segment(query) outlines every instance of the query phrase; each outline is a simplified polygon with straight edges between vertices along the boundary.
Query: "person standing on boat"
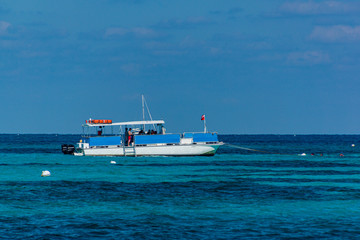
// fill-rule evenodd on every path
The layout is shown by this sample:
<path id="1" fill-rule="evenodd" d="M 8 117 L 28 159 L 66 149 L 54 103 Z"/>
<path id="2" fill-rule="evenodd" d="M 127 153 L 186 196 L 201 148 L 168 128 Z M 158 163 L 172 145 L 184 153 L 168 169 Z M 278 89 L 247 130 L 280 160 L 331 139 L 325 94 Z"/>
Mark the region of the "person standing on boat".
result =
<path id="1" fill-rule="evenodd" d="M 132 139 L 132 131 L 131 130 L 133 129 L 129 128 L 128 133 L 128 145 L 129 147 Z"/>
<path id="2" fill-rule="evenodd" d="M 124 141 L 124 145 L 126 145 L 128 140 L 128 128 L 125 128 Z"/>

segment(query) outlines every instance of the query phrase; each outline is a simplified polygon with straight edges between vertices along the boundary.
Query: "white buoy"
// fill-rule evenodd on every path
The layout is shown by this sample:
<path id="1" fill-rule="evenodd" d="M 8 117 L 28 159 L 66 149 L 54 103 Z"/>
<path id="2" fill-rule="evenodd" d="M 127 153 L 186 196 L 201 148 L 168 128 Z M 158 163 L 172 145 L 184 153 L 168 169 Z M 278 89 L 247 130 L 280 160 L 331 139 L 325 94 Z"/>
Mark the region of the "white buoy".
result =
<path id="1" fill-rule="evenodd" d="M 355 144 L 350 145 L 353 147 L 355 147 Z"/>
<path id="2" fill-rule="evenodd" d="M 110 164 L 116 164 L 116 161 L 111 161 Z"/>
<path id="3" fill-rule="evenodd" d="M 41 177 L 42 176 L 43 177 L 47 177 L 51 175 L 50 172 L 51 171 L 46 170 L 42 171 Z"/>
<path id="4" fill-rule="evenodd" d="M 306 156 L 306 153 L 301 153 L 303 154 L 299 154 L 299 156 Z"/>

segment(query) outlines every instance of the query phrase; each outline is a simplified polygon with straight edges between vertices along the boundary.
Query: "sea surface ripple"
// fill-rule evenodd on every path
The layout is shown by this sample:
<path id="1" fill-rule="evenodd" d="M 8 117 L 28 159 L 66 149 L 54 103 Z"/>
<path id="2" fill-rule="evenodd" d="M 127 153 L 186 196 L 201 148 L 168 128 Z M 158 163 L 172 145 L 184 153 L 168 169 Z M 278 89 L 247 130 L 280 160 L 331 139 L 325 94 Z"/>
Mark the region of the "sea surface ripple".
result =
<path id="1" fill-rule="evenodd" d="M 215 157 L 78 157 L 61 154 L 61 144 L 78 142 L 80 135 L 20 135 L 2 134 L 0 140 L 0 239 L 306 239 L 357 239 L 360 233 L 360 135 L 221 135 L 219 139 L 231 145 L 222 146 Z M 40 177 L 43 170 L 51 171 L 51 177 Z M 237 148 L 233 146 L 258 150 L 253 151 Z M 109 163 L 116 160 L 116 164 Z"/>

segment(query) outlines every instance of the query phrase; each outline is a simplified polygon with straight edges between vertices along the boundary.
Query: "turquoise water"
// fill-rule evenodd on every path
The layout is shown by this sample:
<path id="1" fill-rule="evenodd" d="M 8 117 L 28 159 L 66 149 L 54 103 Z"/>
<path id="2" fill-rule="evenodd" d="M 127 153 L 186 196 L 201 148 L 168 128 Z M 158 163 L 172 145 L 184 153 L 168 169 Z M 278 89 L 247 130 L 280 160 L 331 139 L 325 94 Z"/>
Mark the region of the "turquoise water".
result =
<path id="1" fill-rule="evenodd" d="M 80 137 L 75 135 L 0 135 L 0 224 L 1 238 L 8 239 L 164 239 L 270 239 L 309 238 L 356 239 L 360 233 L 360 135 L 303 135 L 299 136 L 281 135 L 236 135 L 220 136 L 221 140 L 231 144 L 264 151 L 260 152 L 247 151 L 227 146 L 222 147 L 215 157 L 79 157 L 63 155 L 60 148 L 62 143 L 75 143 Z M 40 177 L 42 170 L 51 171 L 51 177 Z M 307 152 L 306 156 L 298 155 Z"/>

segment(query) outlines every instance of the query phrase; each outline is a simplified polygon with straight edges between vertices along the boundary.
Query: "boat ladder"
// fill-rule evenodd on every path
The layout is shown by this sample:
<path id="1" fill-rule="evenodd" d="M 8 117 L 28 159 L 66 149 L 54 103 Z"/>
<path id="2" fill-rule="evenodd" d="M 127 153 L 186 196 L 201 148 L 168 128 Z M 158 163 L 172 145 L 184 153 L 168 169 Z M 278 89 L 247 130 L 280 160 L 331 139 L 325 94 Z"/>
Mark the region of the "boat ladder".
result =
<path id="1" fill-rule="evenodd" d="M 136 156 L 136 153 L 135 146 L 127 146 L 129 147 L 124 147 L 124 156 Z"/>

